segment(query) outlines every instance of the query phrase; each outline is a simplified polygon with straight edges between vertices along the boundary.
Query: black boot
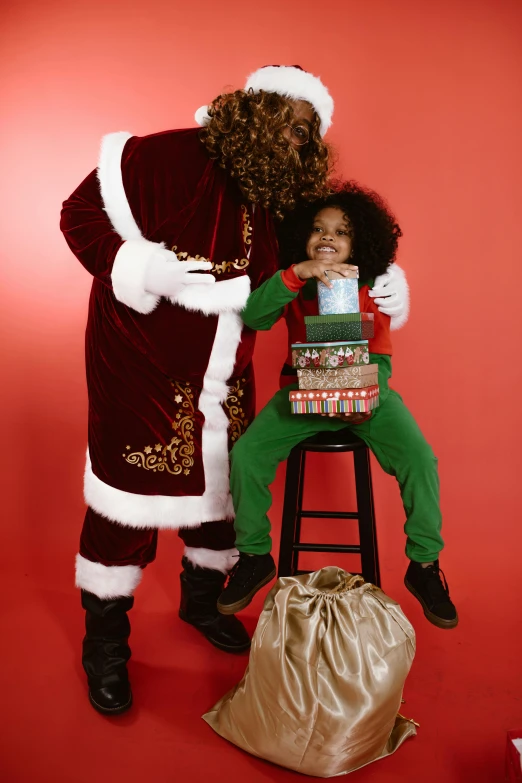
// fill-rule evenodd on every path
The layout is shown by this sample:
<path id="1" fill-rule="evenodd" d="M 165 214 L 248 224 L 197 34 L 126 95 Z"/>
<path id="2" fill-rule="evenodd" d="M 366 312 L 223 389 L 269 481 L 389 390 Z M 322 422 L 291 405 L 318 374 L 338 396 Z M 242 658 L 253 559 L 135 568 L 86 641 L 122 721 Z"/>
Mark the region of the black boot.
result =
<path id="1" fill-rule="evenodd" d="M 197 628 L 215 647 L 228 652 L 237 653 L 248 650 L 250 646 L 250 639 L 246 630 L 240 621 L 234 616 L 225 617 L 217 611 L 217 600 L 223 589 L 226 579 L 226 575 L 217 570 L 198 567 L 191 564 L 187 559 L 183 557 L 182 562 L 183 570 L 180 576 L 181 586 L 181 601 L 179 615 L 181 619 Z"/>
<path id="2" fill-rule="evenodd" d="M 104 600 L 89 592 L 81 590 L 82 607 L 86 610 L 86 634 L 83 641 L 82 663 L 88 679 L 90 703 L 98 712 L 108 715 L 117 715 L 129 709 L 132 703 L 132 696 L 126 664 L 131 655 L 128 639 L 130 632 L 130 624 L 126 613 L 133 607 L 134 597 L 123 597 Z"/>

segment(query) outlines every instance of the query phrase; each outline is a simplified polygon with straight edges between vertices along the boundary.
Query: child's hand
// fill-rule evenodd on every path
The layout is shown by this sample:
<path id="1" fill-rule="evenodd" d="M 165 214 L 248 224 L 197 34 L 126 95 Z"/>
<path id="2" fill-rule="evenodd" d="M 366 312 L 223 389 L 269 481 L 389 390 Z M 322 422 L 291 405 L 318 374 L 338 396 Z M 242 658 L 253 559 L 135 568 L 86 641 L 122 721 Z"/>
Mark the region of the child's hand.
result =
<path id="1" fill-rule="evenodd" d="M 344 277 L 348 275 L 349 271 L 357 271 L 359 267 L 352 265 L 333 261 L 325 259 L 326 260 L 308 260 L 295 265 L 293 268 L 295 274 L 300 280 L 304 280 L 314 278 L 323 283 L 328 287 L 332 289 L 333 285 L 326 274 L 331 271 L 336 272 Z"/>

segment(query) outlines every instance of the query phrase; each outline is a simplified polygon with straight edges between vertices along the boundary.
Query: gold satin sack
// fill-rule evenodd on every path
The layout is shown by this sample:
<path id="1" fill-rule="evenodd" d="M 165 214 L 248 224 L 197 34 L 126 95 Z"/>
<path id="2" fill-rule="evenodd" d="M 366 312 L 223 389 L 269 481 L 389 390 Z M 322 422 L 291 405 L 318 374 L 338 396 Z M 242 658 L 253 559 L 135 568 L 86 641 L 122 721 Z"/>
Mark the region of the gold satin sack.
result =
<path id="1" fill-rule="evenodd" d="M 415 653 L 415 632 L 398 604 L 373 585 L 336 567 L 328 567 L 314 573 L 279 579 L 267 597 L 253 640 L 248 667 L 241 682 L 202 717 L 220 735 L 253 755 L 307 775 L 326 777 L 346 774 L 394 752 L 406 738 L 417 733 L 413 723 L 399 716 L 403 686 Z"/>

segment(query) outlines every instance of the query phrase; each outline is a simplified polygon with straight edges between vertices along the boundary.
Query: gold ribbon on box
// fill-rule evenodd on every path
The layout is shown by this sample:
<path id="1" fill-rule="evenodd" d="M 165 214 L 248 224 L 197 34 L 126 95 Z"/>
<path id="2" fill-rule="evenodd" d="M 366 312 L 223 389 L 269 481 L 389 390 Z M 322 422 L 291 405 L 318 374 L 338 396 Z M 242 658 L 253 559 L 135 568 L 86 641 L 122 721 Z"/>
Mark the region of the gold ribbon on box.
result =
<path id="1" fill-rule="evenodd" d="M 367 365 L 354 365 L 345 368 L 327 369 L 304 368 L 297 371 L 300 389 L 310 390 L 317 389 L 339 389 L 364 388 L 378 384 L 378 364 L 369 364 Z"/>

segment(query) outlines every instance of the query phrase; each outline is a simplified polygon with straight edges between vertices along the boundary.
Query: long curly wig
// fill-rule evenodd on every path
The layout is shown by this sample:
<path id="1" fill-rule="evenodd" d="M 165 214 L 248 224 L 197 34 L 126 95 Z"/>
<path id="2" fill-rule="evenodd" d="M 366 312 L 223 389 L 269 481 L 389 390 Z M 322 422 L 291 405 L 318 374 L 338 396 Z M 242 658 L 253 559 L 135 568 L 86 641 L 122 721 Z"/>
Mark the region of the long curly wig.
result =
<path id="1" fill-rule="evenodd" d="M 386 203 L 377 193 L 360 185 L 352 180 L 342 183 L 337 183 L 329 195 L 312 203 L 298 205 L 294 212 L 285 218 L 278 228 L 281 268 L 287 268 L 306 259 L 306 245 L 316 216 L 322 209 L 329 207 L 340 208 L 347 218 L 351 229 L 352 247 L 351 263 L 359 266 L 359 276 L 361 280 L 371 280 L 386 271 L 387 266 L 395 260 L 399 238 L 403 235 L 395 217 L 389 209 Z"/>
<path id="2" fill-rule="evenodd" d="M 310 130 L 310 140 L 300 151 L 295 150 L 283 135 L 283 130 L 293 119 L 292 107 L 285 98 L 275 93 L 238 90 L 232 93 L 220 95 L 209 107 L 210 121 L 200 133 L 200 137 L 211 158 L 230 171 L 247 199 L 268 209 L 278 218 L 295 208 L 298 199 L 306 202 L 323 197 L 327 194 L 328 162 L 328 149 L 322 140 L 319 130 L 320 122 L 315 112 Z"/>

